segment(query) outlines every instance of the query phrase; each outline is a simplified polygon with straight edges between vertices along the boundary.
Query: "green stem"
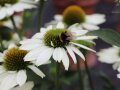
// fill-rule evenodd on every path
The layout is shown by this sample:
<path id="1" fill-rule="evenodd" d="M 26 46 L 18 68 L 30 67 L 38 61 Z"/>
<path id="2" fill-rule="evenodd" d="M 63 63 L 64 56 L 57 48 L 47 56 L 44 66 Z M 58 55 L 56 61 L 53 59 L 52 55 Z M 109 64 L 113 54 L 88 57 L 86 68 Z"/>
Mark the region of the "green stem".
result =
<path id="1" fill-rule="evenodd" d="M 84 90 L 84 84 L 82 74 L 80 67 L 79 58 L 77 60 L 77 70 L 79 78 L 79 80 L 80 90 Z"/>
<path id="2" fill-rule="evenodd" d="M 4 51 L 4 47 L 1 36 L 0 35 L 0 40 L 1 50 Z"/>
<path id="3" fill-rule="evenodd" d="M 85 61 L 85 68 L 88 76 L 89 82 L 89 83 L 91 90 L 95 90 L 93 84 L 90 71 L 89 70 L 88 65 L 86 59 Z"/>
<path id="4" fill-rule="evenodd" d="M 15 21 L 13 16 L 10 17 L 10 18 L 13 25 L 15 31 L 18 35 L 20 39 L 21 41 L 22 39 L 22 37 L 20 32 L 17 28 Z"/>
<path id="5" fill-rule="evenodd" d="M 60 66 L 60 65 L 57 61 L 56 63 L 56 80 L 55 85 L 56 83 L 56 89 L 54 90 L 60 90 L 60 85 L 59 78 Z"/>
<path id="6" fill-rule="evenodd" d="M 46 0 L 41 0 L 39 1 L 38 14 L 38 21 L 37 25 L 38 23 L 37 28 L 38 33 L 39 32 L 42 25 L 42 20 L 43 12 L 45 1 Z"/>

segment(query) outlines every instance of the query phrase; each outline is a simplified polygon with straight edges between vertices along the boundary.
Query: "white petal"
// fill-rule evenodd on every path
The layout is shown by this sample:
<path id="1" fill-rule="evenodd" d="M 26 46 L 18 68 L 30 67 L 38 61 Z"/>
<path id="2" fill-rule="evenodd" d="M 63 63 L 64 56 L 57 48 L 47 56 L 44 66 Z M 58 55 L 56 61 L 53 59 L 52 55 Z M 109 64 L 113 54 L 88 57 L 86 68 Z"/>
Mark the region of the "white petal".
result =
<path id="1" fill-rule="evenodd" d="M 16 74 L 17 73 L 12 73 L 14 74 L 10 74 L 6 76 L 3 80 L 0 85 L 0 90 L 8 90 L 16 86 L 17 85 Z"/>
<path id="2" fill-rule="evenodd" d="M 19 44 L 26 44 L 37 43 L 41 43 L 41 40 L 37 39 L 27 39 L 19 42 L 21 43 Z"/>
<path id="3" fill-rule="evenodd" d="M 120 78 L 120 74 L 117 74 L 117 78 Z"/>
<path id="4" fill-rule="evenodd" d="M 77 54 L 84 60 L 85 60 L 85 58 L 81 51 L 75 47 L 73 46 L 71 46 L 71 49 Z"/>
<path id="5" fill-rule="evenodd" d="M 0 52 L 0 62 L 3 62 L 3 53 Z"/>
<path id="6" fill-rule="evenodd" d="M 54 52 L 53 53 L 53 59 L 59 62 L 61 61 L 63 56 L 63 51 L 62 53 L 63 49 L 63 48 L 58 47 L 60 48 L 55 48 Z"/>
<path id="7" fill-rule="evenodd" d="M 40 46 L 40 44 L 38 43 L 32 43 L 30 44 L 25 44 L 20 46 L 19 48 L 22 50 L 32 50 L 36 48 L 39 48 Z"/>
<path id="8" fill-rule="evenodd" d="M 45 74 L 40 70 L 36 67 L 32 65 L 27 66 L 35 73 L 39 76 L 43 78 L 45 77 Z"/>
<path id="9" fill-rule="evenodd" d="M 32 61 L 37 59 L 39 55 L 43 50 L 44 48 L 42 46 L 41 48 L 37 48 L 32 50 L 29 52 L 28 53 L 24 58 L 25 61 Z"/>
<path id="10" fill-rule="evenodd" d="M 56 28 L 60 28 L 64 29 L 65 27 L 63 23 L 61 22 L 59 22 L 56 27 Z"/>
<path id="11" fill-rule="evenodd" d="M 11 43 L 8 47 L 8 49 L 14 48 L 18 47 L 13 43 Z"/>
<path id="12" fill-rule="evenodd" d="M 55 14 L 54 19 L 58 21 L 62 21 L 62 17 L 63 19 L 62 15 L 56 15 Z"/>
<path id="13" fill-rule="evenodd" d="M 44 33 L 48 30 L 47 29 L 42 27 L 41 29 L 40 27 L 40 32 L 43 33 Z"/>
<path id="14" fill-rule="evenodd" d="M 62 59 L 63 64 L 65 68 L 65 70 L 68 70 L 69 66 L 69 59 L 66 51 L 63 49 L 63 55 L 64 55 Z"/>
<path id="15" fill-rule="evenodd" d="M 69 54 L 72 58 L 75 64 L 77 63 L 76 57 L 74 53 L 71 48 L 71 46 L 66 46 L 67 50 Z"/>
<path id="16" fill-rule="evenodd" d="M 20 87 L 21 86 L 18 86 L 14 88 L 10 89 L 13 90 L 32 90 L 33 86 L 34 88 L 34 83 L 31 81 L 30 81 L 26 83 Z"/>
<path id="17" fill-rule="evenodd" d="M 44 35 L 44 33 L 37 33 L 31 38 L 36 39 L 42 39 Z"/>
<path id="18" fill-rule="evenodd" d="M 95 36 L 80 36 L 82 37 L 77 37 L 76 40 L 88 40 L 97 39 L 99 37 Z"/>
<path id="19" fill-rule="evenodd" d="M 100 29 L 101 28 L 96 25 L 87 23 L 83 23 L 82 25 L 84 29 L 85 27 L 86 30 L 90 30 L 91 31 Z"/>
<path id="20" fill-rule="evenodd" d="M 0 74 L 1 74 L 5 72 L 5 68 L 2 66 L 0 66 Z"/>
<path id="21" fill-rule="evenodd" d="M 53 26 L 51 25 L 46 28 L 47 31 L 53 29 Z"/>
<path id="22" fill-rule="evenodd" d="M 6 10 L 8 9 L 5 7 L 3 8 L 1 8 L 0 11 L 1 15 L 0 13 L 0 20 L 6 17 L 7 15 Z"/>
<path id="23" fill-rule="evenodd" d="M 89 31 L 85 30 L 77 30 L 79 29 L 75 30 L 73 28 L 71 32 L 76 32 L 74 33 L 78 36 L 84 35 Z"/>
<path id="24" fill-rule="evenodd" d="M 46 47 L 39 55 L 38 59 L 37 57 L 36 65 L 38 65 L 38 66 L 43 64 L 47 62 L 51 57 L 53 53 L 54 49 L 52 48 Z"/>
<path id="25" fill-rule="evenodd" d="M 78 30 L 82 30 L 83 28 L 82 29 L 81 24 L 77 23 L 72 25 L 67 29 L 70 30 L 74 30 L 72 29 Z"/>
<path id="26" fill-rule="evenodd" d="M 21 71 L 18 71 L 17 78 L 17 82 L 21 87 L 24 83 L 25 85 L 25 83 L 27 79 L 26 71 L 24 70 L 20 70 Z"/>
<path id="27" fill-rule="evenodd" d="M 105 15 L 101 14 L 93 14 L 91 15 L 87 15 L 86 18 L 86 22 L 92 24 L 98 25 L 103 23 L 107 20 L 105 20 Z"/>
<path id="28" fill-rule="evenodd" d="M 85 46 L 84 45 L 71 42 L 71 43 L 84 49 L 94 52 L 96 52 L 96 51 L 92 49 Z"/>

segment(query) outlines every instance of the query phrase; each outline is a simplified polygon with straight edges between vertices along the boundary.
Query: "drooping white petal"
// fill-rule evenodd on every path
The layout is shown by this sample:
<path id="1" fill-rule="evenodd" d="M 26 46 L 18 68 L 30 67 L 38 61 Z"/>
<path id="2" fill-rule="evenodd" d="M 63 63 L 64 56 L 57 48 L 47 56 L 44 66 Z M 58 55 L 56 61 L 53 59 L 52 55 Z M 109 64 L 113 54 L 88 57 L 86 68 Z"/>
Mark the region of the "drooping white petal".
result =
<path id="1" fill-rule="evenodd" d="M 66 46 L 66 48 L 69 54 L 72 58 L 75 64 L 77 63 L 76 57 L 74 53 L 71 48 L 71 46 Z"/>
<path id="2" fill-rule="evenodd" d="M 83 45 L 81 44 L 79 44 L 72 42 L 71 43 L 84 49 L 94 52 L 96 52 L 96 51 Z"/>
<path id="3" fill-rule="evenodd" d="M 101 28 L 96 25 L 88 23 L 84 23 L 82 24 L 83 28 L 85 28 L 87 30 L 91 31 L 100 29 Z"/>
<path id="4" fill-rule="evenodd" d="M 61 61 L 63 56 L 63 51 L 62 53 L 63 49 L 63 48 L 58 47 L 57 49 L 56 47 L 53 53 L 53 59 L 59 62 Z"/>
<path id="5" fill-rule="evenodd" d="M 99 38 L 96 36 L 80 36 L 82 37 L 77 37 L 76 40 L 91 40 Z"/>
<path id="6" fill-rule="evenodd" d="M 40 53 L 38 59 L 37 57 L 36 65 L 38 65 L 38 66 L 43 64 L 47 62 L 51 57 L 53 53 L 54 49 L 53 48 L 45 47 L 45 49 Z"/>
<path id="7" fill-rule="evenodd" d="M 65 68 L 65 70 L 68 70 L 69 66 L 69 59 L 66 51 L 63 49 L 63 55 L 64 55 L 62 59 L 63 64 Z"/>
<path id="8" fill-rule="evenodd" d="M 24 83 L 25 85 L 25 83 L 27 79 L 26 71 L 24 70 L 20 70 L 21 71 L 18 71 L 17 78 L 17 82 L 21 87 Z"/>
<path id="9" fill-rule="evenodd" d="M 0 90 L 9 90 L 17 85 L 16 74 L 17 73 L 13 73 L 8 75 L 2 80 L 2 81 L 0 85 Z"/>
<path id="10" fill-rule="evenodd" d="M 86 18 L 86 22 L 92 24 L 98 25 L 103 23 L 107 20 L 105 20 L 105 15 L 101 14 L 93 14 L 91 15 L 87 15 Z"/>
<path id="11" fill-rule="evenodd" d="M 61 22 L 59 22 L 56 27 L 57 28 L 59 28 L 64 29 L 65 27 L 63 23 Z"/>
<path id="12" fill-rule="evenodd" d="M 81 51 L 75 47 L 73 46 L 71 46 L 71 49 L 84 60 L 85 60 L 85 58 Z"/>
<path id="13" fill-rule="evenodd" d="M 10 89 L 11 90 L 32 90 L 32 89 L 34 86 L 34 82 L 30 81 L 21 86 L 18 86 L 14 88 Z"/>
<path id="14" fill-rule="evenodd" d="M 35 73 L 39 76 L 43 78 L 45 77 L 45 74 L 40 70 L 36 67 L 32 65 L 27 66 Z"/>

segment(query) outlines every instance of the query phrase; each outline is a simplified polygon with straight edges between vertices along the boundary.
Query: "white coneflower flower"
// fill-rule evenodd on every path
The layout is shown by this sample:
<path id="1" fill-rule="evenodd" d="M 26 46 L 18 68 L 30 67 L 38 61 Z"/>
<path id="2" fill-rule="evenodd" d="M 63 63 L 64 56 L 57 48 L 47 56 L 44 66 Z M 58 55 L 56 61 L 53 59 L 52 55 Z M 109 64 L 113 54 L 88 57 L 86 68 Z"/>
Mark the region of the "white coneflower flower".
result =
<path id="1" fill-rule="evenodd" d="M 13 15 L 15 12 L 20 12 L 25 10 L 26 9 L 30 9 L 36 7 L 35 5 L 32 5 L 36 2 L 32 0 L 0 0 L 0 20 L 5 18 L 6 17 Z"/>
<path id="2" fill-rule="evenodd" d="M 16 88 L 9 89 L 12 90 L 32 90 L 33 86 L 34 88 L 34 83 L 31 81 L 27 82 L 24 84 L 25 85 L 14 87 Z"/>
<path id="3" fill-rule="evenodd" d="M 111 64 L 113 65 L 113 69 L 116 70 L 118 70 L 120 73 L 120 48 L 115 46 L 111 47 L 107 49 L 103 49 L 99 52 L 96 54 L 98 55 L 98 59 L 99 61 L 104 63 Z M 120 74 L 118 74 L 117 77 L 120 78 Z"/>
<path id="4" fill-rule="evenodd" d="M 0 53 L 0 61 L 2 64 L 0 66 L 0 90 L 8 90 L 18 85 L 21 86 L 24 84 L 25 84 L 25 83 L 27 79 L 26 69 L 28 68 L 32 70 L 32 71 L 38 75 L 43 78 L 45 75 L 34 65 L 30 62 L 29 61 L 25 62 L 24 59 L 23 59 L 28 52 L 25 50 L 19 50 L 19 48 L 13 45 L 10 45 L 8 50 L 5 51 L 4 54 Z"/>
<path id="5" fill-rule="evenodd" d="M 55 20 L 50 23 L 55 24 L 56 24 L 56 23 L 61 21 L 68 26 L 78 23 L 80 24 L 78 25 L 84 29 L 91 30 L 98 30 L 99 28 L 99 26 L 97 25 L 104 23 L 106 21 L 105 16 L 106 15 L 100 14 L 94 14 L 86 15 L 84 11 L 78 6 L 72 5 L 74 6 L 69 6 L 68 9 L 67 7 L 63 13 L 63 15 L 55 15 Z M 49 26 L 49 23 L 48 24 Z"/>
<path id="6" fill-rule="evenodd" d="M 80 30 L 68 28 L 69 29 L 64 28 L 64 26 L 61 22 L 57 24 L 56 28 L 52 28 L 52 26 L 48 26 L 48 28 L 41 28 L 41 32 L 40 32 L 36 34 L 30 39 L 21 41 L 20 44 L 23 44 L 20 47 L 20 49 L 26 50 L 30 50 L 30 52 L 24 57 L 25 61 L 32 61 L 36 60 L 36 64 L 39 65 L 40 65 L 48 61 L 51 57 L 56 61 L 60 62 L 62 61 L 64 66 L 67 71 L 69 67 L 69 62 L 68 53 L 71 56 L 75 64 L 76 62 L 76 60 L 75 53 L 79 55 L 84 61 L 85 59 L 85 58 L 81 51 L 76 47 L 78 47 L 95 52 L 95 51 L 89 48 L 88 47 L 78 43 L 77 41 L 81 41 L 83 40 L 89 42 L 94 39 L 98 37 L 96 36 L 92 36 L 84 35 L 89 31 L 85 30 Z"/>

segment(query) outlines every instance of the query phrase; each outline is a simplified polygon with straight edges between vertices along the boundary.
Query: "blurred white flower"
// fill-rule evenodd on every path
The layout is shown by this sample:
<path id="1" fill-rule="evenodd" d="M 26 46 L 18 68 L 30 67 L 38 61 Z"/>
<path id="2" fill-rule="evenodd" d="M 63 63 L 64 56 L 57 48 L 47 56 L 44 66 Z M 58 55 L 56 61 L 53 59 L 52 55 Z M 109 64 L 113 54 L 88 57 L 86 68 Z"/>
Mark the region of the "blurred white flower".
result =
<path id="1" fill-rule="evenodd" d="M 113 66 L 114 71 L 115 70 L 119 70 L 117 71 L 120 72 L 120 48 L 115 46 L 105 49 L 103 49 L 99 52 L 97 53 L 98 57 L 98 59 L 99 61 L 105 63 L 114 65 Z M 117 74 L 117 77 L 120 78 L 120 74 Z"/>
<path id="2" fill-rule="evenodd" d="M 24 56 L 29 52 L 24 50 L 19 50 L 19 48 L 13 44 L 11 44 L 8 49 L 9 50 L 5 50 L 4 54 L 0 53 L 0 61 L 2 64 L 0 66 L 0 90 L 9 90 L 18 85 L 21 86 L 25 84 L 27 79 L 26 69 L 28 68 L 30 69 L 39 76 L 43 78 L 44 77 L 46 76 L 42 73 L 42 71 L 38 69 L 38 67 L 34 65 L 30 62 L 25 62 L 23 58 L 24 58 Z"/>
<path id="3" fill-rule="evenodd" d="M 98 30 L 99 28 L 99 26 L 97 26 L 105 22 L 106 21 L 105 16 L 104 14 L 98 14 L 98 13 L 87 15 L 85 13 L 79 6 L 71 6 L 67 8 L 63 13 L 63 15 L 55 15 L 54 18 L 56 20 L 54 20 L 49 23 L 48 22 L 48 26 L 50 24 L 56 24 L 56 23 L 61 21 L 68 26 L 78 23 L 79 23 L 79 27 L 84 28 L 82 29 L 93 30 Z"/>
<path id="4" fill-rule="evenodd" d="M 22 22 L 23 22 L 22 17 L 23 16 L 17 15 L 16 15 L 12 18 L 14 18 L 17 28 L 21 28 Z M 12 29 L 14 29 L 13 25 L 10 19 L 8 19 L 8 20 L 3 22 L 3 25 Z"/>
<path id="5" fill-rule="evenodd" d="M 16 12 L 20 12 L 26 10 L 24 9 L 29 9 L 37 7 L 34 5 L 36 2 L 32 0 L 0 0 L 0 20 L 12 15 Z"/>
<path id="6" fill-rule="evenodd" d="M 34 88 L 34 83 L 31 81 L 27 82 L 24 84 L 25 85 L 14 87 L 16 88 L 9 89 L 12 90 L 32 90 L 33 86 Z"/>
<path id="7" fill-rule="evenodd" d="M 13 33 L 12 37 L 9 41 L 5 40 L 2 41 L 3 44 L 5 48 L 8 48 L 9 45 L 13 43 L 17 45 L 19 45 L 20 38 L 19 37 L 17 33 Z M 23 40 L 27 39 L 24 35 L 23 38 L 22 36 Z"/>
<path id="8" fill-rule="evenodd" d="M 89 36 L 85 34 L 89 31 L 85 30 L 77 29 L 74 29 L 70 27 L 67 29 L 63 26 L 65 25 L 61 23 L 61 22 L 57 24 L 56 28 L 51 27 L 53 26 L 49 26 L 46 28 L 41 28 L 41 32 L 37 33 L 30 39 L 21 41 L 20 44 L 23 44 L 20 47 L 20 49 L 25 50 L 30 50 L 30 52 L 24 57 L 25 61 L 32 61 L 36 60 L 36 65 L 38 65 L 38 66 L 46 62 L 52 57 L 55 61 L 60 62 L 62 62 L 66 70 L 68 70 L 69 66 L 69 60 L 68 53 L 71 56 L 74 62 L 75 64 L 76 62 L 76 58 L 75 53 L 79 55 L 84 61 L 85 59 L 85 58 L 81 51 L 76 47 L 84 48 L 82 49 L 89 50 L 95 52 L 93 49 L 91 49 L 88 47 L 77 42 L 75 41 L 78 40 L 78 41 L 83 40 L 91 43 L 92 40 L 97 38 L 97 36 Z"/>

